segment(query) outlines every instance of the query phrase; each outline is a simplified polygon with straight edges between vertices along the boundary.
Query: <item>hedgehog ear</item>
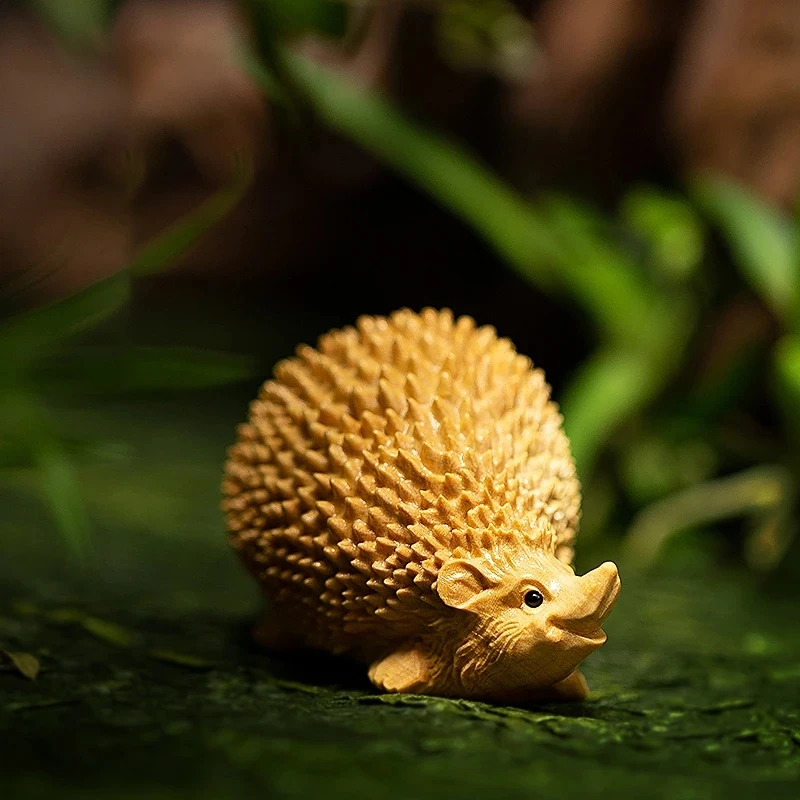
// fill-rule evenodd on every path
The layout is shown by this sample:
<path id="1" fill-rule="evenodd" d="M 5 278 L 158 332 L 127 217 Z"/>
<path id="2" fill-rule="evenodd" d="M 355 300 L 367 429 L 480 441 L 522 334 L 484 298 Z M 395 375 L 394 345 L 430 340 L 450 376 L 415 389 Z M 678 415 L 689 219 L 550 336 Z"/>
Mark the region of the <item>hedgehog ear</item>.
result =
<path id="1" fill-rule="evenodd" d="M 437 577 L 436 590 L 441 600 L 448 606 L 461 609 L 465 608 L 476 595 L 492 586 L 491 582 L 475 562 L 461 559 L 452 559 L 444 564 L 440 570 Z"/>

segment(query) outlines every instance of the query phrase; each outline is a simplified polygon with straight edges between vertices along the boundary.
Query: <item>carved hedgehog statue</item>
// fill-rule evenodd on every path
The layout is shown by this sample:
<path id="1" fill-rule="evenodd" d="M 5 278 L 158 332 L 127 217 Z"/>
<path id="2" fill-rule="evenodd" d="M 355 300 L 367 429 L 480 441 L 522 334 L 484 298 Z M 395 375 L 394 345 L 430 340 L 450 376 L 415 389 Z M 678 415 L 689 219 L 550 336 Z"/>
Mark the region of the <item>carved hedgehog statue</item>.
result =
<path id="1" fill-rule="evenodd" d="M 223 504 L 231 541 L 270 603 L 257 636 L 270 648 L 312 647 L 351 655 L 369 664 L 369 679 L 382 690 L 502 700 L 581 699 L 589 691 L 577 665 L 606 640 L 601 626 L 616 600 L 620 585 L 616 567 L 608 562 L 580 578 L 571 569 L 580 502 L 579 485 L 559 415 L 542 373 L 490 327 L 477 327 L 472 319 L 426 308 L 420 315 L 404 309 L 387 318 L 363 316 L 356 325 L 322 335 L 317 348 L 300 346 L 295 357 L 280 362 L 250 408 L 249 421 L 240 427 L 226 467 Z"/>

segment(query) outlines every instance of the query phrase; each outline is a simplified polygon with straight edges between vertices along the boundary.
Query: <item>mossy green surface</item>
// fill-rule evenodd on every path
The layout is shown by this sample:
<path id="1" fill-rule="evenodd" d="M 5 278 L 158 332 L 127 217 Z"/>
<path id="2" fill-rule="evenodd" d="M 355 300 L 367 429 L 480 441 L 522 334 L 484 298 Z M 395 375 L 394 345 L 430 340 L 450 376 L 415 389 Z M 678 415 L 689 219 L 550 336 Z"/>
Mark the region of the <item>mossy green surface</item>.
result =
<path id="1" fill-rule="evenodd" d="M 311 653 L 279 659 L 257 652 L 246 633 L 259 604 L 252 585 L 226 548 L 218 510 L 217 486 L 224 449 L 243 410 L 242 399 L 205 396 L 188 405 L 168 400 L 72 415 L 73 426 L 130 442 L 81 470 L 96 525 L 94 554 L 80 566 L 69 559 L 23 474 L 4 491 L 3 556 L 0 566 L 0 649 L 35 654 L 43 668 L 34 682 L 7 667 L 0 669 L 0 796 L 12 798 L 231 798 L 654 797 L 699 798 L 738 796 L 797 797 L 800 792 L 800 629 L 793 598 L 768 597 L 751 575 L 705 563 L 675 565 L 650 576 L 623 575 L 622 597 L 608 624 L 609 642 L 585 664 L 593 695 L 584 703 L 523 708 L 410 696 L 380 696 L 370 689 L 363 668 Z"/>

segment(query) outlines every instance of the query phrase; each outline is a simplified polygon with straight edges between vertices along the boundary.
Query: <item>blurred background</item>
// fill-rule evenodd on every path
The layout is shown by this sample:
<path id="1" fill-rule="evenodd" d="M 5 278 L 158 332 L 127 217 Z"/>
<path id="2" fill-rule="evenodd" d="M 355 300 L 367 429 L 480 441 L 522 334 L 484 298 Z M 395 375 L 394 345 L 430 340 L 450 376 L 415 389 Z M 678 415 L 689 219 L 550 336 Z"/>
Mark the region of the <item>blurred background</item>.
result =
<path id="1" fill-rule="evenodd" d="M 402 307 L 446 306 L 495 327 L 547 373 L 564 414 L 585 494 L 580 558 L 615 557 L 635 573 L 668 558 L 792 577 L 800 567 L 796 545 L 800 379 L 800 223 L 795 202 L 800 188 L 800 8 L 783 0 L 346 0 L 17 0 L 0 10 L 0 453 L 4 538 L 15 582 L 64 582 L 77 561 L 76 586 L 148 593 L 159 574 L 186 570 L 185 591 L 202 581 L 228 594 L 236 567 L 225 553 L 217 490 L 224 450 L 256 389 L 277 358 L 364 313 L 383 314 Z"/>
<path id="2" fill-rule="evenodd" d="M 310 797 L 523 797 L 656 796 L 703 800 L 741 795 L 796 798 L 800 764 L 800 629 L 797 625 L 800 388 L 800 2 L 791 0 L 0 0 L 0 762 L 0 794 L 10 797 Z M 546 372 L 564 415 L 585 496 L 577 569 L 617 560 L 624 590 L 607 627 L 610 641 L 585 663 L 592 694 L 586 704 L 528 710 L 373 693 L 363 673 L 320 658 L 279 659 L 253 650 L 247 631 L 260 605 L 255 587 L 227 546 L 219 504 L 222 463 L 250 401 L 278 358 L 363 314 L 449 306 L 497 329 Z"/>

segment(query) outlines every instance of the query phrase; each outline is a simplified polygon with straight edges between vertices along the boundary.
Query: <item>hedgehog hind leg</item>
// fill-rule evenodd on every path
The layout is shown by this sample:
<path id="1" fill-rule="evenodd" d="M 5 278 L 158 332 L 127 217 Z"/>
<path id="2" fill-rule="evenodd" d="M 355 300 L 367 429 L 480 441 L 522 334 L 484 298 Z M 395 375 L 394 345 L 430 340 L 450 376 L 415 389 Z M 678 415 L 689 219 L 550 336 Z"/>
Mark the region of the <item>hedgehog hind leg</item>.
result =
<path id="1" fill-rule="evenodd" d="M 369 677 L 371 681 L 377 688 L 387 692 L 402 693 L 424 693 L 430 683 L 432 670 L 428 654 L 419 647 L 412 647 L 392 652 L 383 658 L 373 662 L 369 669 Z"/>

